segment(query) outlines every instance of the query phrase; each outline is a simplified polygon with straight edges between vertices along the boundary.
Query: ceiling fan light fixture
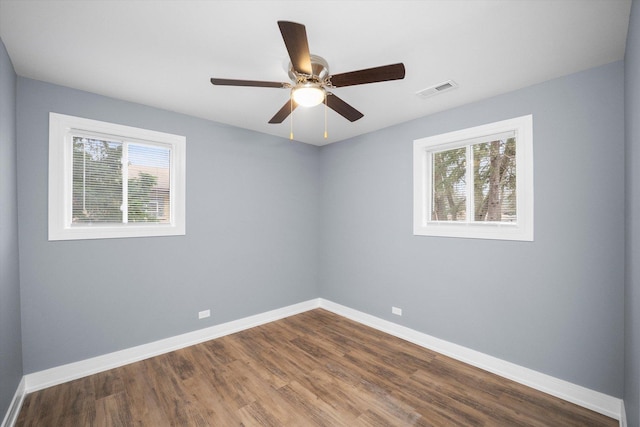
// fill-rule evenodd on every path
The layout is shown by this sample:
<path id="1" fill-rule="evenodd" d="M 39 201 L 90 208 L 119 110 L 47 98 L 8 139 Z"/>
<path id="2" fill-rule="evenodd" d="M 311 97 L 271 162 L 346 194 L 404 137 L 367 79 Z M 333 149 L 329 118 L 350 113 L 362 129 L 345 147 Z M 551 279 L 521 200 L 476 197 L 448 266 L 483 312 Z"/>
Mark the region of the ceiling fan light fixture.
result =
<path id="1" fill-rule="evenodd" d="M 325 90 L 317 84 L 311 83 L 306 83 L 293 89 L 292 94 L 293 100 L 299 105 L 305 107 L 312 107 L 318 105 L 324 101 L 325 97 Z"/>

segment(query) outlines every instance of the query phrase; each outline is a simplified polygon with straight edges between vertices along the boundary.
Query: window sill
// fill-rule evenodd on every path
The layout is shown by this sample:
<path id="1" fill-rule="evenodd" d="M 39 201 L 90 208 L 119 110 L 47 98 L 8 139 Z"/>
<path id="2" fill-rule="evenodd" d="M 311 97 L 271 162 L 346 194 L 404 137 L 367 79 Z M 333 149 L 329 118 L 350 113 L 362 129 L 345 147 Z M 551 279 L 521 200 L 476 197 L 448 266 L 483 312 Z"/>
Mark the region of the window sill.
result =
<path id="1" fill-rule="evenodd" d="M 425 224 L 418 224 L 414 225 L 413 234 L 421 236 L 446 237 L 481 239 L 504 240 L 527 241 L 533 241 L 533 227 L 511 223 L 493 223 L 489 222 L 481 223 L 462 223 L 434 222 L 428 222 Z"/>

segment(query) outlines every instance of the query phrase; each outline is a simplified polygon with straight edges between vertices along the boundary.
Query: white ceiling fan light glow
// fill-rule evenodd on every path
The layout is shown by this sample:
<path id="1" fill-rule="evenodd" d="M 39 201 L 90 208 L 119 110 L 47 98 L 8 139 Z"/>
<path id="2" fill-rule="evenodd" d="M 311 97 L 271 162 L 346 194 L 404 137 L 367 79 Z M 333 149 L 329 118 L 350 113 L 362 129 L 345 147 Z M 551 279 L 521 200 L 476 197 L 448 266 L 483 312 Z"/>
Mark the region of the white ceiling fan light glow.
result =
<path id="1" fill-rule="evenodd" d="M 294 101 L 299 105 L 305 107 L 312 107 L 318 105 L 324 101 L 325 97 L 325 90 L 320 85 L 312 83 L 306 83 L 297 87 L 292 90 L 292 96 Z"/>

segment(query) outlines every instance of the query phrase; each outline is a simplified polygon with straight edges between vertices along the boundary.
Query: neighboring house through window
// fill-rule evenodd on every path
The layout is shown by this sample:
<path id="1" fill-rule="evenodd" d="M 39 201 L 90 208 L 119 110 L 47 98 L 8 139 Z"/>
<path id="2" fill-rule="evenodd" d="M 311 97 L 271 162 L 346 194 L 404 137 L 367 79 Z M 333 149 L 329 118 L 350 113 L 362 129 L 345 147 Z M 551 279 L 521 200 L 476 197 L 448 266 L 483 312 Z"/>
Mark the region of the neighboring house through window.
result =
<path id="1" fill-rule="evenodd" d="M 49 240 L 85 239 L 179 235 L 185 234 L 185 137 L 59 114 L 50 113 L 49 198 Z"/>

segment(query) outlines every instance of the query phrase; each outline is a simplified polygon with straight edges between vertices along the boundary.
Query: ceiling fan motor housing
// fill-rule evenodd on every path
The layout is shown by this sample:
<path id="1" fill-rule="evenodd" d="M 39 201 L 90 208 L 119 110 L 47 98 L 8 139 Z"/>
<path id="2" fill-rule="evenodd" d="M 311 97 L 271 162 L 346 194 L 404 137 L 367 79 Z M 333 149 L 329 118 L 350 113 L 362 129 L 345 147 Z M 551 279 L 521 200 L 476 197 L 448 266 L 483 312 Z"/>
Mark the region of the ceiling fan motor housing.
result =
<path id="1" fill-rule="evenodd" d="M 289 70 L 288 74 L 294 84 L 294 85 L 301 82 L 307 82 L 322 83 L 330 76 L 328 62 L 323 58 L 319 56 L 311 54 L 310 56 L 312 71 L 312 76 L 308 76 L 299 74 L 295 71 L 291 62 L 289 65 Z"/>

